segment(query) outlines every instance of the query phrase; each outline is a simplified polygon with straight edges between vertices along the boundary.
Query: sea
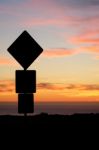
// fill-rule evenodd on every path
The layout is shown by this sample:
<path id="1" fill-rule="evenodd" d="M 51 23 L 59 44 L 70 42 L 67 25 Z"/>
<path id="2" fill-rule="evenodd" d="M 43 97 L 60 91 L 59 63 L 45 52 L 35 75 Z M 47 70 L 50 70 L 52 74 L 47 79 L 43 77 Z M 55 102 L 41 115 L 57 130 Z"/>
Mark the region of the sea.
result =
<path id="1" fill-rule="evenodd" d="M 34 113 L 29 115 L 32 115 L 39 114 L 43 113 L 52 114 L 69 115 L 76 114 L 81 113 L 79 114 L 94 113 L 99 113 L 99 102 L 35 102 L 34 107 Z M 18 112 L 18 106 L 17 102 L 0 102 L 0 115 L 19 115 Z"/>

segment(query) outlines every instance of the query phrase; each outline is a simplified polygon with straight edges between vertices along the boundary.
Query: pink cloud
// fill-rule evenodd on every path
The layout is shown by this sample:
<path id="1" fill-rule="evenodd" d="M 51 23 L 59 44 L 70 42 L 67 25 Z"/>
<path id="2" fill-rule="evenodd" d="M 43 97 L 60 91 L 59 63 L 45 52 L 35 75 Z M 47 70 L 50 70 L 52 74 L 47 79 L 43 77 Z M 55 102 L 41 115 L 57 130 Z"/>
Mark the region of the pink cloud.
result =
<path id="1" fill-rule="evenodd" d="M 87 20 L 84 22 L 88 23 L 89 29 L 91 27 L 90 24 L 94 26 L 94 25 L 97 26 L 99 25 L 99 16 L 93 16 L 85 19 Z"/>
<path id="2" fill-rule="evenodd" d="M 19 16 L 18 20 L 20 25 L 27 27 L 37 26 L 46 26 L 50 25 L 64 27 L 62 26 L 66 27 L 67 25 L 71 25 L 71 27 L 73 27 L 77 25 L 83 25 L 85 24 L 86 26 L 90 24 L 93 26 L 94 25 L 99 25 L 99 17 L 97 16 L 88 17 L 84 16 L 82 17 L 74 14 L 70 15 L 70 12 L 73 11 L 75 12 L 75 8 L 73 8 L 68 5 L 67 4 L 64 9 L 64 6 L 59 4 L 57 1 L 49 0 L 30 0 L 22 2 L 24 1 L 14 3 L 14 1 L 11 5 L 9 4 L 1 4 L 0 7 L 0 13 L 4 13 L 12 15 Z"/>
<path id="3" fill-rule="evenodd" d="M 41 17 L 37 18 L 30 18 L 26 20 L 22 20 L 24 21 L 20 23 L 24 26 L 30 27 L 37 26 L 52 26 L 61 27 L 65 27 L 71 25 L 72 26 L 76 24 L 75 19 L 72 17 L 66 16 L 64 17 L 60 17 L 56 18 L 58 17 L 46 18 L 39 18 Z"/>
<path id="4" fill-rule="evenodd" d="M 71 36 L 69 40 L 67 41 L 73 44 L 75 44 L 75 47 L 76 45 L 78 50 L 79 48 L 79 52 L 82 53 L 90 53 L 94 55 L 94 58 L 98 59 L 99 51 L 99 29 L 94 28 L 94 29 L 91 30 L 89 25 L 89 28 L 84 31 L 81 33 L 75 36 Z"/>
<path id="5" fill-rule="evenodd" d="M 87 28 L 84 32 L 79 34 L 75 36 L 72 36 L 69 40 L 69 42 L 76 44 L 84 43 L 83 44 L 85 43 L 86 45 L 86 43 L 91 44 L 98 44 L 99 42 L 99 29 L 93 29 L 95 30 L 88 29 Z"/>
<path id="6" fill-rule="evenodd" d="M 72 17 L 65 15 L 67 9 L 65 10 L 56 2 L 55 2 L 52 0 L 30 0 L 28 1 L 16 3 L 12 3 L 12 5 L 8 4 L 9 5 L 3 4 L 1 4 L 0 7 L 0 13 L 17 16 L 19 17 L 18 20 L 20 25 L 25 27 L 40 26 L 47 26 L 51 25 L 56 26 L 63 26 L 67 25 L 71 23 L 72 25 L 73 21 L 73 17 Z M 35 15 L 32 15 L 33 14 Z"/>
<path id="7" fill-rule="evenodd" d="M 16 15 L 21 16 L 20 21 L 19 23 L 24 26 L 31 27 L 31 26 L 40 25 L 49 25 L 62 26 L 71 25 L 73 28 L 75 24 L 76 25 L 77 25 L 81 24 L 84 25 L 84 24 L 89 26 L 90 24 L 93 25 L 99 25 L 99 17 L 97 16 L 87 17 L 85 16 L 81 17 L 75 14 L 69 15 L 72 14 L 69 12 L 75 12 L 76 10 L 76 8 L 73 8 L 69 6 L 69 5 L 65 3 L 65 7 L 56 1 L 50 0 L 30 0 L 28 1 L 12 2 L 12 4 L 0 4 L 0 12 L 12 15 Z"/>

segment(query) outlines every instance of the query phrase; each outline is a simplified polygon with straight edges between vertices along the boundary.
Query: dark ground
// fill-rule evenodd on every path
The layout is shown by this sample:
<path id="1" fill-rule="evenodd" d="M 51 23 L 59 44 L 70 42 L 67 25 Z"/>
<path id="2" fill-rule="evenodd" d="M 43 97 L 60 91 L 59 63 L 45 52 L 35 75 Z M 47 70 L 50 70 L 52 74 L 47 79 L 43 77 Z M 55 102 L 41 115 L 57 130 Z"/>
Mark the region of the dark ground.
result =
<path id="1" fill-rule="evenodd" d="M 99 114 L 83 114 L 65 115 L 49 115 L 45 113 L 42 113 L 42 114 L 31 116 L 9 116 L 11 115 L 0 116 L 0 131 L 3 131 L 3 129 L 8 131 L 9 130 L 13 131 L 17 130 L 21 130 L 21 132 L 25 131 L 26 132 L 30 131 L 30 133 L 33 133 L 44 130 L 44 131 L 51 132 L 48 130 L 53 130 L 59 132 L 61 131 L 68 132 L 68 130 L 75 132 L 75 130 L 79 130 L 81 132 L 83 130 L 89 131 L 91 132 L 97 130 L 98 132 L 99 126 Z"/>
<path id="2" fill-rule="evenodd" d="M 0 138 L 1 136 L 3 140 L 10 139 L 11 141 L 17 138 L 17 143 L 20 142 L 21 142 L 22 145 L 22 141 L 23 139 L 25 145 L 27 142 L 26 143 L 27 140 L 31 141 L 32 139 L 32 143 L 28 144 L 30 145 L 35 143 L 35 141 L 39 143 L 35 146 L 41 146 L 39 145 L 42 140 L 42 144 L 43 144 L 47 141 L 48 144 L 49 142 L 49 146 L 56 141 L 56 145 L 60 144 L 60 140 L 65 142 L 62 143 L 65 144 L 65 147 L 70 141 L 72 144 L 68 146 L 72 146 L 73 142 L 75 141 L 75 144 L 78 145 L 80 141 L 82 147 L 85 143 L 85 141 L 88 145 L 88 140 L 90 141 L 89 144 L 89 145 L 93 144 L 93 140 L 98 140 L 99 132 L 99 114 L 77 114 L 68 116 L 58 115 L 53 115 L 43 114 L 43 113 L 39 115 L 25 117 L 23 116 L 0 116 Z"/>

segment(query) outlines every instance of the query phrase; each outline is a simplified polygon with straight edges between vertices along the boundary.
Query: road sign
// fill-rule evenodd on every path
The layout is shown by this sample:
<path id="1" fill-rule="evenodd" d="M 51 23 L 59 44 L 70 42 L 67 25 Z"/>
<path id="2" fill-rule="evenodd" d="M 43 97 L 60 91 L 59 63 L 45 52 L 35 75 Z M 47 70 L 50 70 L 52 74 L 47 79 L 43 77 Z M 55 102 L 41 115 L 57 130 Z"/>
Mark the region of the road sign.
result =
<path id="1" fill-rule="evenodd" d="M 43 50 L 40 46 L 30 35 L 27 31 L 24 31 L 15 41 L 8 49 L 8 51 L 20 64 L 24 69 L 25 70 L 16 70 L 16 93 L 20 93 L 18 95 L 18 112 L 20 113 L 24 113 L 26 115 L 28 113 L 33 113 L 34 111 L 34 96 L 35 95 L 31 94 L 36 92 L 36 71 L 34 70 L 26 70 L 37 57 L 41 54 Z"/>
<path id="2" fill-rule="evenodd" d="M 34 95 L 32 94 L 18 94 L 18 113 L 22 113 L 26 114 L 27 113 L 33 113 L 34 111 Z"/>
<path id="3" fill-rule="evenodd" d="M 20 64 L 24 69 L 27 69 L 36 58 L 41 54 L 43 50 L 40 46 L 30 35 L 27 31 L 24 31 L 15 41 L 8 49 L 8 51 Z"/>
<path id="4" fill-rule="evenodd" d="M 36 93 L 36 71 L 34 70 L 16 70 L 16 93 Z"/>

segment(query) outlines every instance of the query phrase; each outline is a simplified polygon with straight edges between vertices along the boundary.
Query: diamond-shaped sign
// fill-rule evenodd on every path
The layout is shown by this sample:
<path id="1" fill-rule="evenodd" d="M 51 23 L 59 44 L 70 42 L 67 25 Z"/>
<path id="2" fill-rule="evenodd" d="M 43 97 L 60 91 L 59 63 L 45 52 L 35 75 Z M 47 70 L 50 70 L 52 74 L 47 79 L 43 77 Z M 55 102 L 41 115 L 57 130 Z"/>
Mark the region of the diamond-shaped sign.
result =
<path id="1" fill-rule="evenodd" d="M 27 69 L 36 58 L 41 54 L 43 50 L 38 44 L 29 34 L 27 31 L 24 31 L 15 41 L 8 49 L 8 51 L 21 65 L 21 67 L 22 65 L 24 69 Z"/>

